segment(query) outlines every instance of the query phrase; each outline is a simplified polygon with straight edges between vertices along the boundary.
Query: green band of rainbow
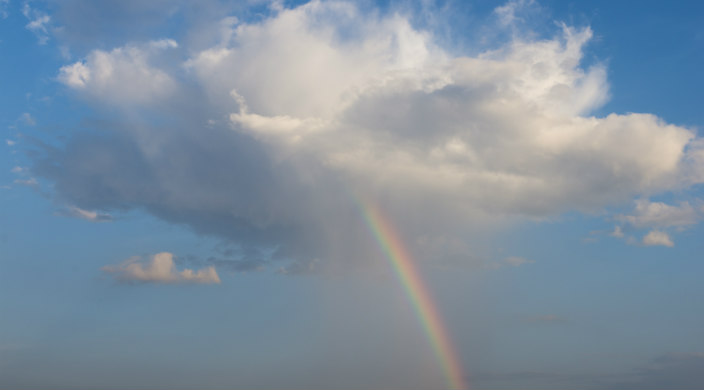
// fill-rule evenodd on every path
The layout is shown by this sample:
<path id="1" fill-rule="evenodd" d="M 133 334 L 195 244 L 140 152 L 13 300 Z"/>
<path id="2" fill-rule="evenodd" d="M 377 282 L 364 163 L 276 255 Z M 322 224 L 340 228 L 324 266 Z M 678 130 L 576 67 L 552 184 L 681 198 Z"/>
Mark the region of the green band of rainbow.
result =
<path id="1" fill-rule="evenodd" d="M 365 221 L 370 229 L 392 267 L 415 311 L 423 327 L 431 345 L 439 361 L 451 389 L 468 389 L 462 372 L 460 363 L 453 349 L 448 334 L 436 309 L 433 301 L 425 285 L 419 275 L 412 259 L 390 222 L 379 211 L 371 202 L 361 202 Z"/>

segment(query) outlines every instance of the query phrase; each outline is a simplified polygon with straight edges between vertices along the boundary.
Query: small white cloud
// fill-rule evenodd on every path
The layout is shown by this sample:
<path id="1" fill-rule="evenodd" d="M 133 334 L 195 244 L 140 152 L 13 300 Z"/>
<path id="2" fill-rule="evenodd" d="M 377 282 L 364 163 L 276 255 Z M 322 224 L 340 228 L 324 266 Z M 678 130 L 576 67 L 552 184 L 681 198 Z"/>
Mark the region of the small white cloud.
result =
<path id="1" fill-rule="evenodd" d="M 12 146 L 16 145 L 16 141 L 8 139 L 6 139 L 6 143 L 8 146 Z"/>
<path id="2" fill-rule="evenodd" d="M 160 40 L 156 40 L 149 43 L 150 46 L 157 49 L 163 49 L 176 48 L 178 47 L 178 43 L 172 39 L 162 39 Z"/>
<path id="3" fill-rule="evenodd" d="M 643 238 L 642 243 L 647 246 L 658 246 L 658 245 L 662 246 L 673 247 L 674 245 L 673 241 L 672 241 L 667 233 L 656 230 L 651 231 Z"/>
<path id="4" fill-rule="evenodd" d="M 25 124 L 29 126 L 33 126 L 36 125 L 36 121 L 31 115 L 31 114 L 25 112 L 20 116 L 19 120 Z"/>
<path id="5" fill-rule="evenodd" d="M 27 171 L 27 168 L 25 167 L 16 166 L 11 169 L 11 172 L 17 174 L 21 174 Z"/>
<path id="6" fill-rule="evenodd" d="M 185 269 L 178 271 L 174 265 L 173 254 L 167 252 L 163 252 L 153 255 L 148 261 L 140 261 L 141 257 L 133 257 L 120 264 L 112 266 L 106 266 L 102 268 L 103 271 L 110 274 L 116 279 L 125 282 L 166 283 L 172 284 L 177 283 L 216 284 L 220 284 L 220 279 L 214 267 L 210 266 L 199 270 Z"/>
<path id="7" fill-rule="evenodd" d="M 174 81 L 166 72 L 151 65 L 152 58 L 165 49 L 177 47 L 177 43 L 172 40 L 159 40 L 140 45 L 128 45 L 108 51 L 94 50 L 83 60 L 61 67 L 59 71 L 58 80 L 69 87 L 94 97 L 102 98 L 109 102 L 124 105 L 132 105 L 143 104 L 160 100 L 173 92 L 176 86 Z"/>
<path id="8" fill-rule="evenodd" d="M 619 238 L 623 238 L 624 236 L 624 234 L 621 227 L 619 226 L 615 226 L 614 229 L 609 235 L 613 237 Z"/>

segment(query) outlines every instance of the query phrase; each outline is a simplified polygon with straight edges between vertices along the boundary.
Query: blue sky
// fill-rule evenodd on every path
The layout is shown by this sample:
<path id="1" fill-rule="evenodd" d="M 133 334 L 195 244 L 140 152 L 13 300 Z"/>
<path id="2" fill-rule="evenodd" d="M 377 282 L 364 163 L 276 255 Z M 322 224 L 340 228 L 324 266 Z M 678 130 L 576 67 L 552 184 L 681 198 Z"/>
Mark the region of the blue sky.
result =
<path id="1" fill-rule="evenodd" d="M 704 8 L 692 2 L 432 1 L 347 2 L 109 1 L 0 1 L 0 284 L 0 387 L 22 389 L 136 389 L 443 388 L 447 383 L 414 311 L 362 217 L 357 198 L 375 202 L 411 252 L 454 344 L 466 381 L 471 389 L 692 389 L 704 385 L 704 327 L 702 273 L 704 142 L 699 135 L 704 97 Z"/>

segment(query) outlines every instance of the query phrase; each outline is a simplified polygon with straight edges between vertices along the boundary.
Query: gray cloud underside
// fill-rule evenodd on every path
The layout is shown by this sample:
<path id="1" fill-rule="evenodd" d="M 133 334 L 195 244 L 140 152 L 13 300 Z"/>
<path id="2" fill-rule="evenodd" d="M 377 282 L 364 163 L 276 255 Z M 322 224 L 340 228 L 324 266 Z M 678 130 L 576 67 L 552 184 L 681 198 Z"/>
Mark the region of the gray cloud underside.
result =
<path id="1" fill-rule="evenodd" d="M 652 114 L 588 116 L 609 97 L 605 69 L 599 65 L 586 69 L 580 67 L 582 48 L 591 39 L 591 30 L 566 27 L 552 40 L 516 40 L 474 57 L 454 57 L 435 44 L 431 33 L 416 29 L 401 15 L 365 14 L 350 3 L 314 2 L 292 9 L 282 9 L 257 22 L 247 23 L 231 18 L 193 27 L 198 35 L 219 37 L 216 44 L 203 48 L 161 39 L 90 52 L 83 59 L 61 68 L 57 78 L 77 95 L 107 112 L 121 112 L 126 120 L 95 125 L 99 132 L 77 133 L 61 148 L 47 148 L 44 158 L 36 161 L 33 171 L 54 182 L 57 196 L 68 203 L 90 210 L 143 209 L 169 222 L 184 224 L 202 233 L 221 236 L 238 243 L 275 249 L 274 257 L 297 260 L 305 264 L 322 260 L 358 261 L 379 256 L 360 216 L 360 199 L 372 199 L 393 219 L 416 252 L 425 258 L 472 257 L 472 244 L 458 250 L 432 246 L 423 243 L 466 241 L 466 237 L 515 218 L 546 218 L 569 210 L 594 211 L 640 197 L 688 187 L 704 180 L 702 142 L 692 130 L 665 123 Z"/>

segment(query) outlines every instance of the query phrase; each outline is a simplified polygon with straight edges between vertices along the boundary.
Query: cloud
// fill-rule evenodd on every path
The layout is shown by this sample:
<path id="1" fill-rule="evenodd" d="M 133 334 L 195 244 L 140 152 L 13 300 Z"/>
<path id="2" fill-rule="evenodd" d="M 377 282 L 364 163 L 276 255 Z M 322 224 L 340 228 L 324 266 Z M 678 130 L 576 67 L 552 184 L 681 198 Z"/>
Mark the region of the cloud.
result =
<path id="1" fill-rule="evenodd" d="M 642 243 L 647 246 L 662 246 L 673 247 L 674 244 L 667 233 L 657 230 L 653 230 L 643 237 Z"/>
<path id="2" fill-rule="evenodd" d="M 8 15 L 7 7 L 9 3 L 9 0 L 0 0 L 0 17 L 4 19 L 7 18 L 9 14 Z"/>
<path id="3" fill-rule="evenodd" d="M 58 77 L 59 81 L 72 88 L 88 95 L 100 98 L 108 103 L 124 106 L 138 106 L 154 102 L 175 92 L 175 83 L 166 72 L 151 65 L 150 61 L 153 56 L 162 51 L 178 47 L 175 41 L 168 39 L 163 39 L 149 42 L 143 45 L 135 46 L 130 45 L 114 49 L 108 52 L 100 50 L 94 50 L 83 60 L 60 68 Z"/>
<path id="4" fill-rule="evenodd" d="M 619 226 L 615 226 L 614 229 L 609 235 L 616 238 L 622 238 L 625 236 L 621 227 Z"/>
<path id="5" fill-rule="evenodd" d="M 6 144 L 11 147 L 15 145 L 16 145 L 16 141 L 8 139 L 6 139 Z"/>
<path id="6" fill-rule="evenodd" d="M 630 224 L 637 228 L 652 227 L 658 228 L 679 227 L 686 227 L 698 223 L 702 216 L 702 209 L 696 209 L 687 202 L 683 202 L 678 206 L 674 206 L 659 202 L 651 202 L 645 199 L 635 200 L 635 215 L 618 215 L 617 219 Z"/>
<path id="7" fill-rule="evenodd" d="M 119 281 L 128 282 L 161 283 L 185 283 L 208 284 L 220 284 L 220 279 L 214 267 L 208 267 L 195 271 L 187 268 L 179 271 L 175 268 L 172 254 L 167 252 L 164 252 L 153 255 L 148 261 L 143 261 L 138 257 L 131 258 L 120 264 L 112 266 L 106 266 L 101 269 Z"/>
<path id="8" fill-rule="evenodd" d="M 499 18 L 499 23 L 505 26 L 510 26 L 515 25 L 517 21 L 521 20 L 521 12 L 525 12 L 526 8 L 537 5 L 534 0 L 510 0 L 505 5 L 495 8 L 494 13 Z"/>
<path id="9" fill-rule="evenodd" d="M 675 245 L 674 244 L 667 230 L 675 230 L 680 231 L 699 223 L 702 217 L 704 210 L 701 206 L 697 207 L 692 206 L 689 202 L 682 202 L 677 206 L 671 205 L 661 202 L 652 202 L 646 199 L 635 200 L 635 209 L 632 215 L 619 214 L 614 218 L 637 229 L 653 229 L 643 237 L 641 244 L 648 246 L 655 246 L 659 245 L 671 247 Z M 625 236 L 621 226 L 616 226 L 614 231 L 611 235 L 618 238 L 624 238 Z M 630 244 L 639 244 L 635 238 L 629 236 L 627 239 Z"/>
<path id="10" fill-rule="evenodd" d="M 394 13 L 366 12 L 349 2 L 312 2 L 295 7 L 275 9 L 255 21 L 230 18 L 192 27 L 192 35 L 217 37 L 208 47 L 181 47 L 167 40 L 123 44 L 111 50 L 92 50 L 84 59 L 60 68 L 57 79 L 96 107 L 128 111 L 121 122 L 106 120 L 94 133 L 76 133 L 62 148 L 49 147 L 33 169 L 54 183 L 58 199 L 84 209 L 143 209 L 167 221 L 186 224 L 201 233 L 217 235 L 237 243 L 274 249 L 273 258 L 306 265 L 319 258 L 321 266 L 333 258 L 342 262 L 372 262 L 380 256 L 361 215 L 360 198 L 377 202 L 414 252 L 424 253 L 421 237 L 439 237 L 448 242 L 464 242 L 469 254 L 482 235 L 514 220 L 547 218 L 572 210 L 592 212 L 639 197 L 685 188 L 704 180 L 704 146 L 692 130 L 669 124 L 648 113 L 591 115 L 609 96 L 605 66 L 582 67 L 583 50 L 593 35 L 591 29 L 562 26 L 553 36 L 540 40 L 518 31 L 511 42 L 473 56 L 454 55 L 437 45 L 432 32 L 415 28 L 409 19 Z M 427 256 L 441 258 L 459 254 L 432 249 Z"/>
<path id="11" fill-rule="evenodd" d="M 39 188 L 39 182 L 33 177 L 31 177 L 27 179 L 15 179 L 13 183 L 37 189 Z"/>
<path id="12" fill-rule="evenodd" d="M 531 260 L 521 257 L 513 256 L 505 258 L 500 261 L 496 261 L 486 264 L 486 268 L 491 269 L 498 269 L 506 267 L 519 267 L 524 265 L 529 264 L 535 263 L 535 260 Z"/>
<path id="13" fill-rule="evenodd" d="M 19 120 L 25 124 L 29 126 L 33 126 L 36 125 L 36 120 L 28 113 L 24 113 L 20 116 Z"/>
<path id="14" fill-rule="evenodd" d="M 25 27 L 37 36 L 39 44 L 43 45 L 47 43 L 49 39 L 48 27 L 52 18 L 43 11 L 30 7 L 29 3 L 25 2 L 22 9 L 22 14 L 30 21 Z"/>
<path id="15" fill-rule="evenodd" d="M 101 213 L 97 211 L 86 210 L 73 206 L 61 211 L 60 214 L 66 216 L 87 220 L 93 222 L 103 222 L 110 221 L 113 219 L 111 215 L 106 213 Z"/>
<path id="16" fill-rule="evenodd" d="M 316 268 L 319 264 L 319 259 L 315 259 L 305 262 L 301 261 L 297 261 L 282 267 L 277 270 L 277 273 L 284 275 L 302 275 L 311 274 L 316 272 Z"/>

